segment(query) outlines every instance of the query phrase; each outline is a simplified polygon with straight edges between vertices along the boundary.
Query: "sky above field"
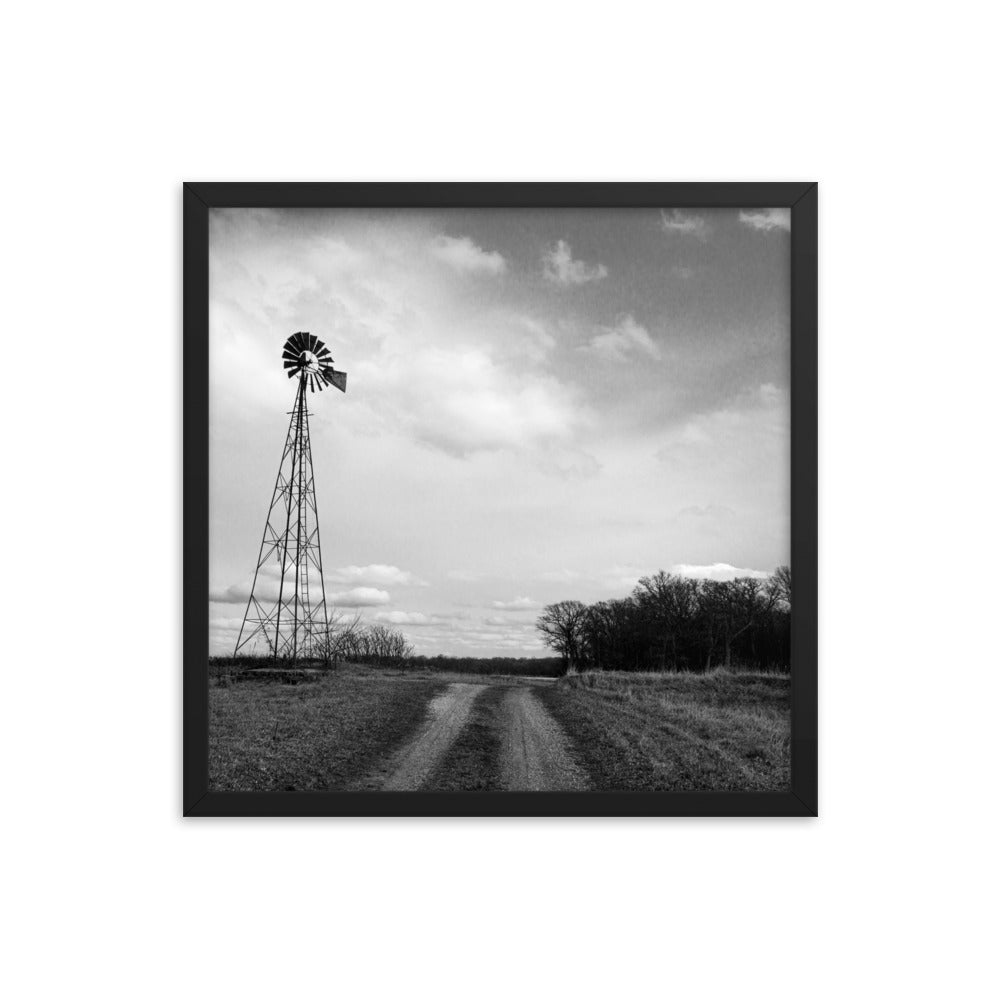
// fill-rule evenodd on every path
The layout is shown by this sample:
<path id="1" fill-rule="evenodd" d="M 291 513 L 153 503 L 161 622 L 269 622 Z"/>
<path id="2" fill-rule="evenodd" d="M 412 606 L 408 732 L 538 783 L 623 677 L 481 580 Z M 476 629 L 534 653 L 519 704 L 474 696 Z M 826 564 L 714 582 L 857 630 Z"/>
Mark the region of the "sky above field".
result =
<path id="1" fill-rule="evenodd" d="M 281 348 L 290 333 L 307 330 L 321 337 L 348 378 L 347 396 L 333 389 L 308 398 L 327 591 L 337 608 L 401 628 L 420 654 L 544 656 L 533 626 L 539 607 L 558 600 L 626 597 L 640 576 L 660 569 L 695 576 L 764 575 L 789 560 L 789 360 L 789 213 L 785 210 L 451 210 L 212 210 L 210 237 L 210 650 L 231 653 L 245 606 L 296 387 L 282 371 Z"/>

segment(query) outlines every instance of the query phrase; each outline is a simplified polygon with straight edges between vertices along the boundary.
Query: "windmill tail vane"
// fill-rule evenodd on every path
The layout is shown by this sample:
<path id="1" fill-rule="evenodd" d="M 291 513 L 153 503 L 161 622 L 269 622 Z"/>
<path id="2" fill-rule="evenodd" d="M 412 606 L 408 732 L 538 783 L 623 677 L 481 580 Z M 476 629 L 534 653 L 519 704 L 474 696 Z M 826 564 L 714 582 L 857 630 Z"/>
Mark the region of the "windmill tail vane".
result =
<path id="1" fill-rule="evenodd" d="M 261 543 L 253 583 L 234 653 L 257 651 L 262 647 L 276 660 L 329 659 L 329 628 L 309 428 L 309 413 L 305 402 L 306 390 L 313 394 L 331 385 L 346 393 L 347 373 L 334 369 L 329 350 L 316 335 L 299 331 L 285 341 L 281 357 L 289 379 L 298 378 L 295 400 Z"/>

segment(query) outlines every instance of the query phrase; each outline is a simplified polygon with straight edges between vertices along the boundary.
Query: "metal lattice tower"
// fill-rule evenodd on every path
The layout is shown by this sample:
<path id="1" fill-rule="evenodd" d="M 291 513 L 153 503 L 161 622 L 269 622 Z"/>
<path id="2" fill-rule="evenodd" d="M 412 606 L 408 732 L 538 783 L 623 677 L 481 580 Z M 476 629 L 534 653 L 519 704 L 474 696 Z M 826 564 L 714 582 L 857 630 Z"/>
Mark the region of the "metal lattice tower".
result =
<path id="1" fill-rule="evenodd" d="M 331 384 L 346 393 L 346 372 L 335 371 L 329 350 L 313 334 L 298 332 L 286 341 L 282 355 L 289 378 L 298 378 L 297 391 L 257 561 L 252 588 L 234 654 L 265 642 L 268 653 L 276 659 L 327 659 L 328 620 L 310 440 L 306 389 L 313 393 Z"/>

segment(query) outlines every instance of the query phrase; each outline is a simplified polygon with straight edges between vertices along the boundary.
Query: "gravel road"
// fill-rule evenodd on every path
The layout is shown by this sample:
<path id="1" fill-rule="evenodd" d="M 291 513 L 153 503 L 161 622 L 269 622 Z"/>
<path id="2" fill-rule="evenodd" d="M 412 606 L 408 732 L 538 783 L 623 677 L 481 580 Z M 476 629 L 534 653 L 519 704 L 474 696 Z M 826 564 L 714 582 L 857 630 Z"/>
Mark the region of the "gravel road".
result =
<path id="1" fill-rule="evenodd" d="M 560 726 L 538 700 L 530 687 L 514 687 L 504 695 L 501 712 L 503 727 L 501 773 L 504 787 L 511 791 L 578 791 L 587 789 L 587 779 L 568 753 L 568 741 Z"/>
<path id="2" fill-rule="evenodd" d="M 584 791 L 588 784 L 585 774 L 571 757 L 569 740 L 558 723 L 536 697 L 530 684 L 506 685 L 498 710 L 487 710 L 491 726 L 499 737 L 499 759 L 492 759 L 502 789 L 510 791 Z M 414 737 L 369 779 L 369 787 L 379 787 L 387 791 L 417 791 L 424 786 L 472 717 L 477 698 L 492 685 L 481 683 L 453 682 L 429 703 L 427 717 Z"/>
<path id="3" fill-rule="evenodd" d="M 454 683 L 429 703 L 429 717 L 413 739 L 394 758 L 382 787 L 385 791 L 414 791 L 419 789 L 445 754 L 452 742 L 468 721 L 476 698 L 486 688 L 480 684 Z"/>

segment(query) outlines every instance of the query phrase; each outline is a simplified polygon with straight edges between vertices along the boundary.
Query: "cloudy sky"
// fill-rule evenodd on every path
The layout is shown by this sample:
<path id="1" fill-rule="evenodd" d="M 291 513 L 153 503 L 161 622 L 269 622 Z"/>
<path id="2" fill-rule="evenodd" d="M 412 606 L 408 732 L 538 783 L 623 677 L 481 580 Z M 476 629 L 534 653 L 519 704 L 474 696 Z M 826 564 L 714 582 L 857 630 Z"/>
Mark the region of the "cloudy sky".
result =
<path id="1" fill-rule="evenodd" d="M 349 378 L 347 395 L 332 390 L 310 397 L 312 444 L 328 591 L 338 606 L 402 628 L 420 654 L 544 655 L 532 626 L 538 607 L 556 600 L 625 597 L 640 576 L 658 569 L 719 578 L 750 572 L 765 574 L 789 559 L 789 216 L 787 210 L 451 210 L 212 210 L 210 241 L 211 652 L 231 652 L 242 616 L 295 391 L 281 367 L 281 345 L 296 330 L 319 335 Z"/>

